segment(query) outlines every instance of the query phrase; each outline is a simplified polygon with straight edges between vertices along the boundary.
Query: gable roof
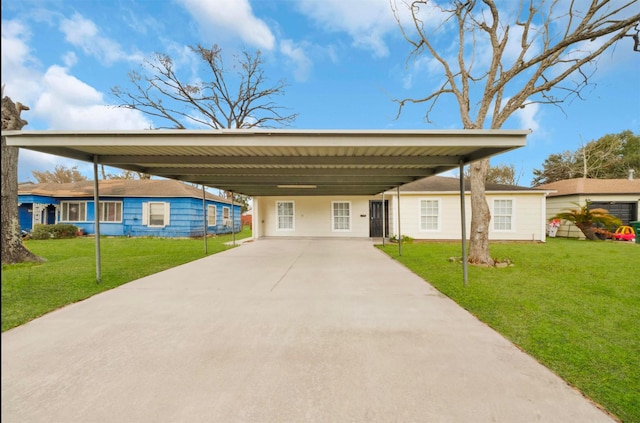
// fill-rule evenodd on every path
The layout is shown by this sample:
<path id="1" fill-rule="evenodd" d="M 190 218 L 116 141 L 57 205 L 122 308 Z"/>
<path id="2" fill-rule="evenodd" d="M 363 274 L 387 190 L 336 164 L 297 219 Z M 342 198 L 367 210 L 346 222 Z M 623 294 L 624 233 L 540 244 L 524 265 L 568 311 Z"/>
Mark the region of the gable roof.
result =
<path id="1" fill-rule="evenodd" d="M 460 193 L 460 183 L 459 178 L 439 176 L 432 176 L 400 186 L 400 192 L 451 192 Z M 485 190 L 488 192 L 512 192 L 516 191 L 523 192 L 537 192 L 542 194 L 546 191 L 540 189 L 520 186 L 490 183 L 485 183 Z M 466 183 L 466 192 L 470 191 L 469 183 Z"/>
<path id="2" fill-rule="evenodd" d="M 182 182 L 174 180 L 140 180 L 110 179 L 108 180 L 100 180 L 98 186 L 100 197 L 160 197 L 193 198 L 202 199 L 202 190 Z M 43 183 L 37 184 L 27 183 L 18 185 L 18 195 L 36 195 L 58 197 L 94 197 L 94 181 L 82 181 L 73 183 Z M 206 199 L 226 203 L 231 201 L 205 191 Z"/>
<path id="3" fill-rule="evenodd" d="M 550 197 L 562 196 L 580 194 L 600 194 L 604 195 L 609 194 L 640 194 L 640 179 L 601 179 L 579 178 L 562 180 L 538 186 L 539 189 L 555 190 L 556 192 L 549 194 Z"/>
<path id="4" fill-rule="evenodd" d="M 530 130 L 312 130 L 276 129 L 228 130 L 79 131 L 3 131 L 7 145 L 182 181 L 204 185 L 251 196 L 318 195 L 374 195 L 418 179 L 456 169 L 463 165 L 524 146 Z"/>

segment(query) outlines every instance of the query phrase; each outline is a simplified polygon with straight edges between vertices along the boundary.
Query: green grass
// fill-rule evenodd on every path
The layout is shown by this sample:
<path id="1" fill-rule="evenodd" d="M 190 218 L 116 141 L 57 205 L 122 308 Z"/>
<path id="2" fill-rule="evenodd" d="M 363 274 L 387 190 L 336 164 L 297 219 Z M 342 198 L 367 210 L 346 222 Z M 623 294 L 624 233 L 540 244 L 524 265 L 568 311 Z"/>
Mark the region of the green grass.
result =
<path id="1" fill-rule="evenodd" d="M 516 344 L 624 422 L 640 422 L 640 249 L 640 245 L 626 242 L 592 242 L 552 238 L 546 243 L 491 243 L 492 257 L 512 260 L 516 265 L 501 269 L 469 266 L 469 286 L 463 287 L 461 264 L 448 259 L 461 256 L 459 243 L 420 243 L 404 244 L 399 258 L 397 244 L 379 247 Z M 128 282 L 205 256 L 202 239 L 102 238 L 102 281 L 96 284 L 94 238 L 76 238 L 67 240 L 25 241 L 26 246 L 36 254 L 47 259 L 45 263 L 2 266 L 2 331 L 18 326 L 49 312 Z M 208 239 L 208 255 L 231 248 L 223 244 L 232 238 L 227 235 Z M 246 228 L 236 239 L 251 236 Z"/>
<path id="2" fill-rule="evenodd" d="M 380 248 L 510 340 L 624 422 L 640 422 L 640 245 L 627 242 L 594 242 L 552 238 L 546 243 L 492 243 L 490 249 L 493 258 L 511 259 L 515 265 L 507 268 L 484 268 L 469 266 L 467 288 L 463 284 L 461 263 L 448 261 L 450 257 L 461 257 L 460 243 L 424 243 L 402 244 L 402 256 L 398 257 L 398 246 L 392 244 Z"/>
<path id="3" fill-rule="evenodd" d="M 111 289 L 136 279 L 152 274 L 201 258 L 205 257 L 204 239 L 175 239 L 108 237 L 101 238 L 101 280 L 99 285 L 96 280 L 96 265 L 95 240 L 92 236 L 82 238 L 47 240 L 28 240 L 24 243 L 29 250 L 47 261 L 43 263 L 25 263 L 13 265 L 2 265 L 1 314 L 3 332 L 64 306 L 87 298 L 98 293 Z M 210 255 L 233 247 L 224 244 L 232 240 L 231 234 L 207 238 L 207 253 Z M 246 226 L 243 231 L 235 235 L 236 240 L 251 236 L 251 232 Z"/>

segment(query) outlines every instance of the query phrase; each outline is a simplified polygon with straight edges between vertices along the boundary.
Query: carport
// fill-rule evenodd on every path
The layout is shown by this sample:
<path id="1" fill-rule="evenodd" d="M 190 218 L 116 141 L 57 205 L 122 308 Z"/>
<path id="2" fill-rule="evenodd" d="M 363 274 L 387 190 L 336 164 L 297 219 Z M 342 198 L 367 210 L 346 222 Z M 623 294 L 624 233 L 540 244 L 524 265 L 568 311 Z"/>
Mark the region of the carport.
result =
<path id="1" fill-rule="evenodd" d="M 97 165 L 104 165 L 193 183 L 255 197 L 265 196 L 334 195 L 378 195 L 412 181 L 458 168 L 460 172 L 460 185 L 462 240 L 462 256 L 466 258 L 463 167 L 467 164 L 524 146 L 529 130 L 274 130 L 255 130 L 60 131 L 7 131 L 3 133 L 8 145 L 94 163 L 95 203 L 99 201 Z M 99 222 L 96 222 L 96 244 L 97 280 L 100 280 Z M 463 260 L 464 281 L 467 277 L 466 260 Z"/>

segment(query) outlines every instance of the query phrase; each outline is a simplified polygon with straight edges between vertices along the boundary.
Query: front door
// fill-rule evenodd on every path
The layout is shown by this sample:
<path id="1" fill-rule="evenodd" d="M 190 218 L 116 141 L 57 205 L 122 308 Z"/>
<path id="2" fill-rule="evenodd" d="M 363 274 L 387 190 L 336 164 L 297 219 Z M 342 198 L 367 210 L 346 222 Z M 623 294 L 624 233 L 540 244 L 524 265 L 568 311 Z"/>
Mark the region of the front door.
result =
<path id="1" fill-rule="evenodd" d="M 389 220 L 388 213 L 388 200 L 384 200 L 384 214 L 383 211 L 382 201 L 372 200 L 370 203 L 370 208 L 369 212 L 370 218 L 370 237 L 374 238 L 378 238 L 383 236 L 383 219 L 384 221 L 384 233 L 385 237 L 388 237 Z"/>

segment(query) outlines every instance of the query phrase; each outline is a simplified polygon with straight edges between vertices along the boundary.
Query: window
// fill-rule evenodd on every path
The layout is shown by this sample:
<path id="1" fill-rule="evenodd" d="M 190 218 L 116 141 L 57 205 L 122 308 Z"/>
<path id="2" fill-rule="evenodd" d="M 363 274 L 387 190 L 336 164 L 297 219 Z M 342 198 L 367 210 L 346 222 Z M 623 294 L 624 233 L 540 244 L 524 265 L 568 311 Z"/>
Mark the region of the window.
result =
<path id="1" fill-rule="evenodd" d="M 100 210 L 99 218 L 101 222 L 122 222 L 122 202 L 105 201 L 107 202 L 99 202 Z"/>
<path id="2" fill-rule="evenodd" d="M 294 202 L 290 201 L 277 201 L 276 206 L 277 230 L 294 230 Z"/>
<path id="3" fill-rule="evenodd" d="M 151 202 L 147 203 L 143 203 L 143 225 L 147 225 L 151 227 L 162 227 L 166 226 L 170 224 L 169 220 L 170 214 L 170 204 L 162 202 Z"/>
<path id="4" fill-rule="evenodd" d="M 439 230 L 439 200 L 420 200 L 420 231 L 435 231 Z"/>
<path id="5" fill-rule="evenodd" d="M 494 222 L 494 230 L 499 231 L 507 231 L 512 230 L 513 208 L 513 200 L 499 200 L 495 199 L 494 202 L 493 220 Z"/>
<path id="6" fill-rule="evenodd" d="M 217 225 L 217 207 L 214 205 L 208 205 L 208 226 L 213 226 Z"/>
<path id="7" fill-rule="evenodd" d="M 72 222 L 82 222 L 86 221 L 86 202 L 66 202 L 61 202 L 62 214 L 61 221 Z"/>
<path id="8" fill-rule="evenodd" d="M 333 224 L 332 231 L 350 231 L 351 215 L 350 210 L 351 202 L 332 202 L 332 220 Z"/>
<path id="9" fill-rule="evenodd" d="M 223 225 L 226 226 L 231 227 L 232 225 L 232 221 L 230 217 L 230 207 L 223 207 L 222 209 Z"/>

